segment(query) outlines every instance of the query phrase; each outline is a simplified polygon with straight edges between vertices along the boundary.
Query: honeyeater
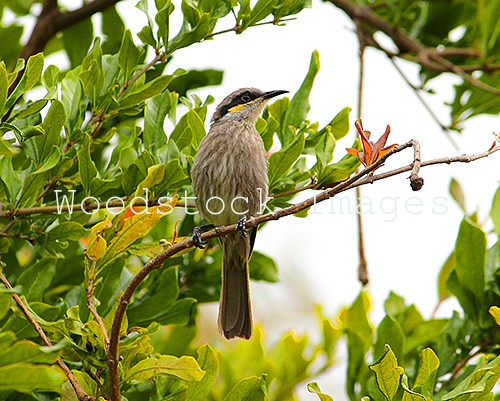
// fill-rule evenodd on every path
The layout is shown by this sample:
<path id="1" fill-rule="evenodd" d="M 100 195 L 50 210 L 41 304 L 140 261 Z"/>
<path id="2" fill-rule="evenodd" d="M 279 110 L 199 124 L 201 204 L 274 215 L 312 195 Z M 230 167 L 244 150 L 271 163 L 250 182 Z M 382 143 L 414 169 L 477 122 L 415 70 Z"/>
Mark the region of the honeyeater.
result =
<path id="1" fill-rule="evenodd" d="M 249 262 L 256 235 L 256 228 L 252 228 L 247 231 L 244 224 L 246 218 L 262 213 L 268 193 L 267 159 L 263 141 L 255 126 L 257 120 L 268 100 L 288 91 L 278 90 L 264 92 L 254 88 L 242 88 L 231 93 L 218 105 L 212 118 L 209 132 L 200 143 L 191 172 L 193 189 L 196 200 L 196 205 L 202 217 L 216 226 L 237 224 L 240 229 L 220 239 L 223 249 L 222 282 L 220 298 L 218 323 L 221 334 L 228 339 L 235 337 L 250 338 L 252 331 L 252 319 L 249 280 Z M 194 238 L 196 246 L 203 246 L 199 230 L 195 230 Z"/>

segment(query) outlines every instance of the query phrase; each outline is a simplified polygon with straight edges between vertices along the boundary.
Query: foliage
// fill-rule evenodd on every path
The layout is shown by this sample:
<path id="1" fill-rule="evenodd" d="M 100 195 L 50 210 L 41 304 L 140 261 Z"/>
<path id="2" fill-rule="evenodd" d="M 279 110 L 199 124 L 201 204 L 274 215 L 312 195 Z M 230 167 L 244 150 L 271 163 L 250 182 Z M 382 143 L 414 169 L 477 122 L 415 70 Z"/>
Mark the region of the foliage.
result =
<path id="1" fill-rule="evenodd" d="M 0 36 L 10 36 L 9 45 L 1 48 L 0 81 L 0 223 L 0 264 L 2 276 L 15 287 L 0 288 L 0 400 L 26 399 L 73 400 L 77 397 L 58 362 L 65 361 L 86 393 L 109 399 L 108 337 L 118 305 L 116 300 L 146 261 L 189 234 L 199 221 L 190 206 L 190 170 L 198 145 L 205 134 L 208 108 L 214 98 L 185 97 L 188 90 L 221 83 L 222 72 L 213 70 L 191 71 L 169 69 L 169 61 L 174 51 L 215 37 L 217 22 L 234 13 L 238 33 L 269 18 L 274 25 L 309 5 L 305 0 L 276 1 L 258 0 L 252 7 L 249 1 L 183 1 L 179 11 L 167 0 L 157 0 L 153 17 L 147 1 L 141 0 L 136 7 L 148 15 L 148 24 L 138 33 L 139 45 L 114 7 L 103 13 L 105 39 L 95 38 L 91 20 L 73 26 L 51 40 L 44 52 L 18 61 L 22 28 L 16 22 L 0 29 Z M 122 326 L 119 347 L 120 392 L 127 400 L 265 400 L 295 400 L 297 387 L 332 366 L 339 337 L 346 337 L 349 356 L 346 391 L 352 400 L 367 396 L 376 399 L 401 397 L 466 398 L 471 395 L 491 399 L 491 387 L 498 379 L 498 359 L 488 358 L 497 351 L 499 288 L 498 243 L 487 249 L 486 234 L 471 215 L 462 224 L 454 253 L 441 278 L 441 296 L 456 296 L 465 312 L 446 319 L 424 319 L 414 306 L 406 306 L 402 298 L 392 293 L 386 303 L 386 316 L 375 331 L 368 317 L 369 296 L 364 292 L 334 320 L 319 315 L 320 341 L 287 332 L 274 346 L 266 347 L 259 329 L 250 341 L 221 345 L 219 352 L 207 344 L 194 349 L 197 304 L 219 299 L 221 248 L 214 243 L 206 249 L 178 254 L 148 276 L 134 294 Z M 342 109 L 323 127 L 307 120 L 310 92 L 319 67 L 319 54 L 314 51 L 303 84 L 291 99 L 284 97 L 269 105 L 257 125 L 267 149 L 278 148 L 269 158 L 270 191 L 277 196 L 268 205 L 271 210 L 288 206 L 297 189 L 328 187 L 346 179 L 360 165 L 357 157 L 347 154 L 337 163 L 332 162 L 337 141 L 349 132 L 349 108 Z M 277 281 L 277 266 L 271 258 L 256 251 L 250 263 L 253 280 Z M 45 345 L 11 295 L 16 294 L 53 344 Z M 67 53 L 71 66 L 66 70 L 45 63 L 45 56 L 60 49 Z M 18 15 L 28 14 L 34 1 L 4 3 Z M 170 16 L 181 11 L 184 23 L 177 34 L 171 33 Z M 491 214 L 498 230 L 500 199 L 498 193 Z M 321 399 L 331 399 L 313 382 L 307 388 Z M 478 360 L 467 360 L 477 344 L 481 344 Z M 164 127 L 166 117 L 174 124 L 171 130 Z"/>
<path id="2" fill-rule="evenodd" d="M 450 103 L 450 115 L 449 122 L 439 124 L 449 129 L 461 130 L 465 121 L 470 118 L 485 114 L 498 115 L 500 111 L 500 32 L 497 16 L 500 12 L 500 3 L 495 0 L 490 1 L 484 0 L 463 1 L 457 0 L 427 0 L 423 1 L 401 0 L 396 1 L 374 0 L 347 1 L 339 0 L 324 0 L 342 8 L 357 25 L 358 35 L 366 35 L 362 42 L 385 52 L 392 60 L 395 56 L 408 60 L 420 66 L 420 82 L 412 85 L 412 89 L 429 94 L 433 93 L 429 81 L 452 72 L 461 82 L 454 86 L 455 92 L 454 97 Z M 389 46 L 380 41 L 377 32 L 382 32 L 391 38 L 393 43 Z"/>

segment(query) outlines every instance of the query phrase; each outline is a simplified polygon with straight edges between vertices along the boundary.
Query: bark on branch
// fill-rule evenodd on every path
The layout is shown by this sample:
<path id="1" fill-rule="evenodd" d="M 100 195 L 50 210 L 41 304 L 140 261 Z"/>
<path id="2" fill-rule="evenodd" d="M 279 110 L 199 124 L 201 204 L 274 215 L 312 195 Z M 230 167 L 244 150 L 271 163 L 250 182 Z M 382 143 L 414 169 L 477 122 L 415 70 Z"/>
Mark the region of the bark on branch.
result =
<path id="1" fill-rule="evenodd" d="M 434 164 L 448 164 L 456 162 L 471 162 L 488 156 L 500 150 L 500 144 L 496 143 L 486 152 L 476 155 L 466 155 L 436 159 L 423 162 L 420 161 L 420 145 L 415 139 L 395 147 L 376 162 L 348 179 L 300 203 L 273 212 L 248 219 L 246 223 L 247 228 L 251 228 L 272 220 L 278 220 L 283 217 L 291 215 L 307 209 L 340 193 L 362 185 L 410 171 L 410 183 L 413 190 L 419 190 L 423 184 L 423 180 L 418 174 L 421 167 Z M 152 271 L 161 267 L 165 261 L 180 252 L 194 246 L 193 238 L 189 238 L 176 243 L 149 261 L 133 278 L 121 296 L 114 317 L 110 334 L 108 353 L 108 362 L 111 396 L 111 401 L 120 401 L 120 381 L 118 365 L 120 360 L 119 345 L 121 328 L 127 308 L 137 288 Z M 410 147 L 414 148 L 413 162 L 409 165 L 373 176 L 374 171 L 383 164 L 388 157 Z M 218 227 L 201 235 L 201 239 L 205 240 L 226 235 L 236 230 L 237 224 Z"/>
<path id="2" fill-rule="evenodd" d="M 86 3 L 81 7 L 75 10 L 66 12 L 61 12 L 58 5 L 57 0 L 44 0 L 42 10 L 39 16 L 32 32 L 26 44 L 21 51 L 20 58 L 27 59 L 33 55 L 43 51 L 49 40 L 59 32 L 89 18 L 96 13 L 103 11 L 119 2 L 121 0 L 96 0 Z"/>

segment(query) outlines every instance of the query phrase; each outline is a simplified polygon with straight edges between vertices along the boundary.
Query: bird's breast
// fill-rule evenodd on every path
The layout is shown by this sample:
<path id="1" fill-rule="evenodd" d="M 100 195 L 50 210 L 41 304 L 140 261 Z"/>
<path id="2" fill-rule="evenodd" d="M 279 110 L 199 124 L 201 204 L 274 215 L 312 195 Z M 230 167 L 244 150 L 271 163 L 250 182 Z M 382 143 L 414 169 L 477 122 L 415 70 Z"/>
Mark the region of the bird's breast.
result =
<path id="1" fill-rule="evenodd" d="M 251 216 L 259 214 L 266 199 L 268 190 L 267 165 L 265 150 L 261 137 L 253 126 L 243 125 L 236 126 L 229 125 L 225 126 L 213 126 L 201 143 L 192 169 L 193 187 L 197 201 L 197 206 L 203 216 L 217 225 L 224 225 L 236 223 L 242 215 Z"/>

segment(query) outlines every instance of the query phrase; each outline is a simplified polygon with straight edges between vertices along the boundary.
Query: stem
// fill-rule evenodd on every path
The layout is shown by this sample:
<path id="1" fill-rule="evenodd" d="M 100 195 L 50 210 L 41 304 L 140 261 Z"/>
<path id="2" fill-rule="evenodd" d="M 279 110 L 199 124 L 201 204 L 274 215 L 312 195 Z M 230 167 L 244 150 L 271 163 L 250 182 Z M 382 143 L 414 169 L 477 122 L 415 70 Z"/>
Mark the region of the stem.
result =
<path id="1" fill-rule="evenodd" d="M 95 318 L 102 332 L 104 340 L 106 352 L 109 346 L 109 339 L 108 334 L 103 321 L 101 317 L 98 313 L 95 304 L 93 295 L 95 288 L 94 284 L 96 265 L 97 261 L 94 260 L 88 274 L 88 283 L 86 288 L 86 292 L 87 304 L 90 311 Z"/>
<path id="2" fill-rule="evenodd" d="M 356 219 L 357 223 L 358 245 L 358 254 L 359 258 L 358 273 L 358 279 L 363 286 L 367 285 L 369 281 L 368 268 L 368 264 L 366 256 L 364 234 L 363 221 L 362 206 L 360 201 L 361 197 L 361 188 L 356 186 L 355 192 L 357 207 Z M 364 70 L 365 66 L 364 59 L 364 52 L 367 45 L 360 20 L 356 19 L 355 21 L 359 44 L 359 52 L 358 56 L 359 60 L 358 95 L 358 100 L 357 104 L 358 108 L 357 112 L 358 118 L 361 118 L 362 113 L 363 97 L 364 75 Z"/>
<path id="3" fill-rule="evenodd" d="M 12 295 L 13 299 L 26 317 L 28 321 L 39 335 L 46 346 L 50 347 L 53 345 L 43 330 L 21 298 L 17 294 L 13 293 Z M 85 393 L 83 389 L 70 369 L 66 364 L 61 357 L 58 357 L 57 362 L 66 375 L 76 394 L 79 401 L 95 401 L 95 398 Z M 7 279 L 3 274 L 0 274 L 0 279 L 8 290 L 12 290 L 13 288 Z"/>

